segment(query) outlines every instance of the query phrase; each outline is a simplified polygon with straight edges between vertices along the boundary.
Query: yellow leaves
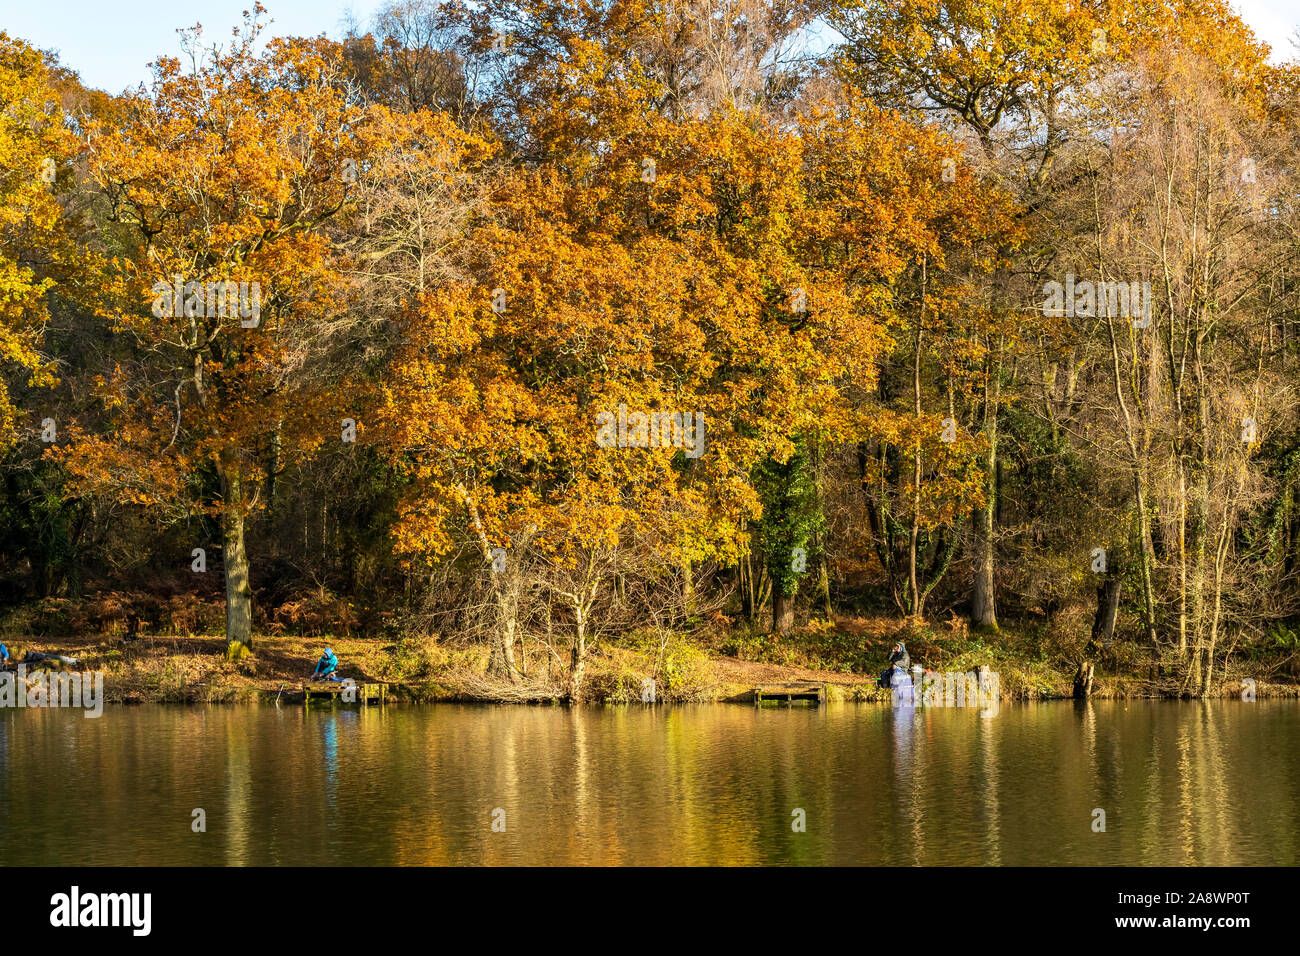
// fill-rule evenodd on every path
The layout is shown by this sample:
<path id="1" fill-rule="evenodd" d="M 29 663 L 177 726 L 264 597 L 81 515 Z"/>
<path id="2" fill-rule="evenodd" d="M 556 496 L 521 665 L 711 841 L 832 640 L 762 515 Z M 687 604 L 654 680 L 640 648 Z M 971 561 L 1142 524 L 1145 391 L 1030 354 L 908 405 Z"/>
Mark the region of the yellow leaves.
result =
<path id="1" fill-rule="evenodd" d="M 827 248 L 843 245 L 841 235 L 817 234 L 806 224 L 844 216 L 844 198 L 825 188 L 831 162 L 847 149 L 837 138 L 870 129 L 863 109 L 813 146 L 792 132 L 730 112 L 697 119 L 615 117 L 598 152 L 507 174 L 497 181 L 481 227 L 468 237 L 474 283 L 440 282 L 422 298 L 419 312 L 404 319 L 406 346 L 386 377 L 383 442 L 417 477 L 403 519 L 403 547 L 446 548 L 450 531 L 465 521 L 454 494 L 457 476 L 471 475 L 482 524 L 500 538 L 512 521 L 541 526 L 540 548 L 610 547 L 624 535 L 647 535 L 698 554 L 739 554 L 742 517 L 760 509 L 748 473 L 763 455 L 789 453 L 793 435 L 805 429 L 848 440 L 858 426 L 848 395 L 874 386 L 875 360 L 888 341 L 880 313 L 888 298 L 860 268 L 826 267 Z M 706 421 L 708 454 L 686 465 L 670 449 L 602 448 L 594 442 L 596 417 L 621 406 L 645 413 L 690 412 Z M 889 131 L 855 145 L 854 160 L 874 160 L 884 170 L 880 195 L 860 192 L 856 241 L 871 242 L 905 264 L 915 243 L 888 202 L 903 204 L 908 186 Z M 916 234 L 932 227 L 928 212 L 906 226 Z M 847 161 L 837 175 L 845 188 L 857 188 Z M 654 159 L 654 176 L 640 177 L 647 156 Z"/>
<path id="2" fill-rule="evenodd" d="M 255 484 L 266 476 L 266 448 L 274 444 L 279 468 L 340 440 L 340 419 L 354 417 L 358 437 L 365 439 L 369 422 L 350 408 L 358 383 L 326 365 L 353 327 L 343 270 L 350 266 L 340 229 L 354 228 L 350 216 L 362 198 L 361 175 L 380 167 L 395 147 L 455 142 L 458 134 L 444 122 L 366 112 L 348 98 L 338 46 L 322 39 L 276 42 L 257 54 L 253 27 L 227 48 L 206 50 L 196 73 L 182 75 L 172 60 L 157 63 L 157 82 L 148 93 L 128 98 L 94 130 L 89 173 L 109 201 L 121 254 L 108 263 L 97 309 L 134 343 L 148 342 L 141 366 L 97 383 L 99 410 L 109 416 L 120 448 L 75 435 L 68 455 L 86 482 L 98 464 L 110 479 L 98 490 L 126 501 L 185 501 L 188 492 L 177 475 L 204 464 L 238 470 L 248 489 L 213 507 L 256 508 Z M 488 147 L 471 143 L 425 156 L 431 169 L 450 155 Z"/>
<path id="3" fill-rule="evenodd" d="M 69 495 L 85 497 L 102 497 L 109 500 L 157 508 L 163 513 L 184 514 L 187 510 L 184 486 L 193 463 L 180 456 L 159 456 L 149 442 L 137 443 L 136 435 L 130 432 L 101 436 L 84 433 L 74 425 L 66 426 L 68 444 L 51 448 L 46 454 L 62 465 L 67 475 Z"/>
<path id="4" fill-rule="evenodd" d="M 47 297 L 57 284 L 53 274 L 74 259 L 58 199 L 60 176 L 78 147 L 73 136 L 63 125 L 57 92 L 41 53 L 0 31 L 0 371 L 16 366 L 30 373 L 28 384 L 35 388 L 55 385 L 53 370 L 41 353 L 43 327 L 48 320 Z M 7 389 L 0 387 L 0 446 L 13 441 L 17 419 Z M 40 274 L 23 262 L 40 262 L 47 272 Z"/>
<path id="5" fill-rule="evenodd" d="M 237 470 L 251 486 L 265 475 L 272 446 L 277 468 L 337 440 L 339 418 L 355 418 L 360 442 L 381 449 L 412 478 L 397 538 L 405 550 L 444 553 L 469 531 L 468 487 L 480 530 L 499 543 L 530 523 L 543 527 L 542 548 L 608 547 L 637 534 L 694 556 L 737 553 L 744 520 L 760 507 L 749 477 L 756 460 L 790 455 L 801 432 L 851 442 L 870 426 L 901 447 L 921 447 L 917 422 L 863 421 L 890 331 L 910 327 L 909 277 L 921 264 L 939 276 L 956 256 L 984 257 L 1010 234 L 1006 205 L 967 170 L 940 186 L 939 168 L 956 150 L 945 138 L 852 96 L 780 120 L 727 107 L 700 114 L 647 108 L 663 91 L 620 28 L 643 41 L 665 28 L 662 9 L 639 2 L 585 8 L 529 2 L 554 28 L 512 48 L 522 60 L 510 138 L 525 142 L 530 160 L 498 167 L 504 140 L 465 132 L 447 115 L 361 104 L 349 93 L 341 48 L 323 39 L 274 42 L 257 54 L 255 23 L 186 73 L 175 60 L 159 60 L 152 91 L 123 99 L 95 134 L 89 171 L 112 212 L 114 258 L 96 307 L 141 348 L 140 367 L 96 381 L 98 400 L 122 447 L 83 442 L 76 467 L 86 481 L 97 466 L 126 501 L 160 500 L 181 465 Z M 596 418 L 619 407 L 704 418 L 708 451 L 699 459 L 676 448 L 605 448 L 596 443 Z M 156 283 L 258 282 L 262 294 L 260 323 L 250 328 L 233 315 L 155 310 Z M 929 325 L 955 324 L 966 290 L 948 276 L 929 289 Z M 44 294 L 36 278 L 0 268 L 0 307 Z M 948 482 L 966 451 L 929 444 L 935 475 Z M 36 346 L 15 336 L 0 340 L 0 356 L 31 363 Z M 997 46 L 971 54 L 989 71 L 1001 70 L 1008 51 Z M 948 361 L 974 365 L 980 355 L 954 348 Z"/>
<path id="6" fill-rule="evenodd" d="M 914 509 L 922 527 L 929 529 L 949 523 L 985 502 L 987 484 L 980 458 L 987 449 L 987 439 L 981 432 L 970 433 L 956 421 L 936 415 L 916 414 L 879 407 L 863 415 L 862 425 L 882 448 L 881 455 L 867 460 L 863 481 L 868 486 L 881 484 L 892 471 L 897 473 L 896 487 L 892 489 L 899 506 L 910 514 Z M 898 455 L 896 468 L 885 468 L 885 459 L 892 453 Z M 915 462 L 919 456 L 922 481 L 916 482 Z"/>

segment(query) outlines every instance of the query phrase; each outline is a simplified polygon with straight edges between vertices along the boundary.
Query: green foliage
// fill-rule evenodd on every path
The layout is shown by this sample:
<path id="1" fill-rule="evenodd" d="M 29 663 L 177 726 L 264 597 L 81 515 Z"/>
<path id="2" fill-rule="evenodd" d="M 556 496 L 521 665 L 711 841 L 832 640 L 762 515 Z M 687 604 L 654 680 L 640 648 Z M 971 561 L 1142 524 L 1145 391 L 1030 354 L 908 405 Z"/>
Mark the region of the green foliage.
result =
<path id="1" fill-rule="evenodd" d="M 398 681 L 414 681 L 427 680 L 442 674 L 450 661 L 450 656 L 441 646 L 436 638 L 428 636 L 405 637 L 390 648 L 389 655 L 381 666 L 380 674 L 385 680 Z"/>
<path id="2" fill-rule="evenodd" d="M 1294 651 L 1300 648 L 1300 634 L 1296 630 L 1285 625 L 1278 625 L 1268 636 L 1268 642 L 1276 649 L 1284 651 Z"/>
<path id="3" fill-rule="evenodd" d="M 594 668 L 587 678 L 585 692 L 593 700 L 609 704 L 625 704 L 640 701 L 640 692 L 642 678 L 623 661 L 607 662 L 602 667 Z"/>
<path id="4" fill-rule="evenodd" d="M 681 701 L 699 699 L 711 685 L 713 676 L 712 665 L 707 654 L 681 635 L 675 634 L 666 647 L 663 655 L 657 692 L 662 699 Z"/>
<path id="5" fill-rule="evenodd" d="M 818 500 L 815 473 L 810 460 L 804 437 L 795 440 L 793 453 L 783 462 L 769 456 L 754 468 L 753 481 L 762 503 L 763 512 L 757 535 L 757 548 L 778 591 L 785 596 L 795 596 L 800 581 L 816 556 L 809 554 L 809 546 L 815 535 L 824 530 L 825 522 Z"/>

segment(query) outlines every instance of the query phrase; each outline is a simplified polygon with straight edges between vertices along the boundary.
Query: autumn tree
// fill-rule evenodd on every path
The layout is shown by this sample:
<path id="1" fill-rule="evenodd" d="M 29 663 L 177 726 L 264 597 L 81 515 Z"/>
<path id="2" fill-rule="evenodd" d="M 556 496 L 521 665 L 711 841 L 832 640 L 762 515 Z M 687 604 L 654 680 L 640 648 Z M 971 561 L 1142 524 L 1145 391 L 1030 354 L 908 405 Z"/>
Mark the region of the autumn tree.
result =
<path id="1" fill-rule="evenodd" d="M 65 124 L 59 96 L 42 53 L 0 31 L 0 373 L 0 450 L 15 442 L 19 423 L 6 380 L 21 374 L 25 388 L 52 385 L 55 367 L 43 348 L 43 330 L 49 319 L 47 296 L 77 260 L 67 227 L 58 191 L 72 179 L 68 161 L 78 152 L 78 144 Z"/>
<path id="2" fill-rule="evenodd" d="M 199 30 L 187 34 L 188 70 L 174 57 L 157 61 L 152 89 L 130 99 L 120 124 L 95 130 L 91 172 L 104 197 L 119 249 L 112 274 L 115 328 L 138 343 L 139 359 L 131 366 L 106 369 L 101 382 L 101 399 L 116 423 L 111 435 L 84 434 L 65 457 L 87 488 L 111 485 L 114 495 L 146 507 L 167 507 L 188 499 L 220 519 L 227 606 L 227 639 L 232 655 L 252 645 L 252 590 L 245 535 L 250 518 L 262 505 L 266 479 L 327 441 L 350 441 L 349 423 L 340 424 L 348 385 L 314 373 L 334 334 L 329 319 L 345 301 L 339 277 L 340 255 L 324 231 L 329 221 L 346 215 L 376 143 L 361 132 L 369 116 L 347 98 L 339 49 L 325 40 L 273 41 L 257 55 L 260 7 L 227 47 L 205 47 Z"/>

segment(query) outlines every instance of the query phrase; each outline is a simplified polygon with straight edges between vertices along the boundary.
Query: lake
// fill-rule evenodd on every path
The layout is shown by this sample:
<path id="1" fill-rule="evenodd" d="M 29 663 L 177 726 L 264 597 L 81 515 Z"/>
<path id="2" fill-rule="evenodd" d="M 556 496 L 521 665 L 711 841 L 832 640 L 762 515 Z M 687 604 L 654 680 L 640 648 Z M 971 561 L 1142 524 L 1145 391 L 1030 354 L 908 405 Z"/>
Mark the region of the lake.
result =
<path id="1" fill-rule="evenodd" d="M 95 720 L 76 710 L 0 710 L 0 865 L 71 864 L 325 865 L 540 864 L 1240 865 L 1297 863 L 1300 851 L 1300 702 L 1003 702 L 994 717 L 981 718 L 975 709 L 836 704 L 820 708 L 770 709 L 739 705 L 584 707 L 437 705 L 335 710 L 294 706 L 109 707 Z M 201 808 L 207 831 L 195 830 Z"/>

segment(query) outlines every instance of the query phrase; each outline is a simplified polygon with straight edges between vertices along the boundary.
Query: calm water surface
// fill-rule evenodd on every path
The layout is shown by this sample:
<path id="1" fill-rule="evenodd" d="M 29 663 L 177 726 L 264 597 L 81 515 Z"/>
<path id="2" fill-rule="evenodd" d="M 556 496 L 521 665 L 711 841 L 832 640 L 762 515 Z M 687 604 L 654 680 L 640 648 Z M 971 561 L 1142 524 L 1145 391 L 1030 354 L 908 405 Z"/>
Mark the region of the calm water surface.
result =
<path id="1" fill-rule="evenodd" d="M 759 709 L 743 706 L 544 708 L 441 705 L 366 711 L 260 707 L 109 707 L 99 720 L 62 710 L 0 711 L 0 865 L 69 864 L 902 864 L 1295 864 L 1300 858 L 1300 705 L 1293 701 L 1004 704 L 991 720 L 964 709 L 906 709 L 846 704 L 814 709 Z M 206 810 L 207 832 L 191 831 L 193 809 Z M 1106 833 L 1092 832 L 1094 807 L 1106 811 Z M 796 808 L 806 814 L 806 833 L 791 830 Z M 504 811 L 505 833 L 491 829 L 496 809 Z"/>

